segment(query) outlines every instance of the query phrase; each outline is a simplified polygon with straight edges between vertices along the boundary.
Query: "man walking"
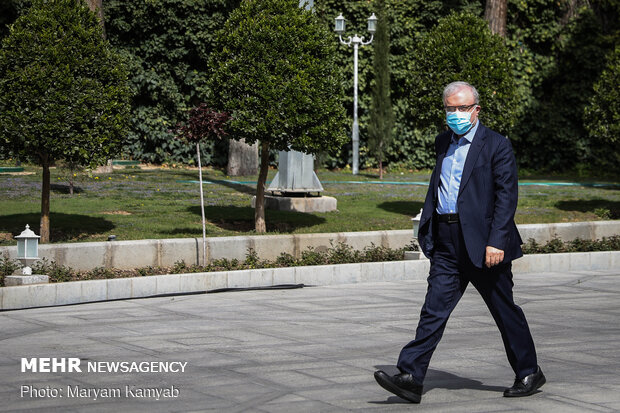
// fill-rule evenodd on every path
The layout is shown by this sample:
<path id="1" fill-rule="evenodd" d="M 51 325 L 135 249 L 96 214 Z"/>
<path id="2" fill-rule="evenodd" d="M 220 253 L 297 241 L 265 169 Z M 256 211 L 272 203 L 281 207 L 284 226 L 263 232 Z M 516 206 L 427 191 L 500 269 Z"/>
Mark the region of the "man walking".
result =
<path id="1" fill-rule="evenodd" d="M 431 261 L 427 292 L 414 339 L 401 350 L 397 365 L 401 373 L 391 376 L 382 371 L 375 372 L 375 379 L 385 389 L 411 402 L 420 403 L 423 381 L 432 355 L 441 338 L 449 317 L 470 281 L 483 298 L 499 328 L 509 362 L 515 373 L 514 385 L 503 392 L 506 397 L 529 396 L 544 384 L 546 379 L 537 363 L 536 351 L 525 316 L 513 299 L 511 261 L 522 256 L 521 239 L 514 221 L 518 195 L 517 169 L 511 145 L 508 139 L 482 125 L 478 120 L 480 109 L 478 91 L 467 82 L 453 82 L 445 87 L 443 94 L 447 125 L 452 129 L 438 135 L 435 142 L 437 160 L 430 182 L 419 226 L 418 239 L 423 252 Z"/>

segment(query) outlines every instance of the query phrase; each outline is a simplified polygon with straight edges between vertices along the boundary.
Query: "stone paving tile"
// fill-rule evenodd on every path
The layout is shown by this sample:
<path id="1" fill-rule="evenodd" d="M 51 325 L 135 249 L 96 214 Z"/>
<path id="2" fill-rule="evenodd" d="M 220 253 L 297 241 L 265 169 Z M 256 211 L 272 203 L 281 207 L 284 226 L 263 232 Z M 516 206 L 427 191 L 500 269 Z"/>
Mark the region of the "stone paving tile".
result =
<path id="1" fill-rule="evenodd" d="M 429 412 L 597 412 L 620 411 L 620 354 L 616 349 L 620 339 L 620 270 L 516 275 L 515 297 L 527 315 L 539 353 L 539 361 L 549 380 L 540 393 L 525 399 L 503 399 L 502 392 L 513 380 L 498 332 L 486 307 L 473 288 L 468 289 L 453 314 L 427 375 L 422 404 L 414 406 L 378 387 L 371 374 L 379 368 L 395 373 L 395 362 L 401 347 L 412 339 L 426 289 L 425 280 L 368 283 L 274 291 L 255 291 L 156 298 L 4 312 L 0 316 L 0 411 L 85 412 L 242 412 L 324 412 L 357 411 L 408 412 L 414 410 Z M 186 373 L 20 373 L 21 357 L 78 357 L 95 361 L 187 361 Z M 77 386 L 93 388 L 132 386 L 165 388 L 173 385 L 181 391 L 179 398 L 163 400 L 128 398 L 20 398 L 21 385 L 60 387 Z"/>

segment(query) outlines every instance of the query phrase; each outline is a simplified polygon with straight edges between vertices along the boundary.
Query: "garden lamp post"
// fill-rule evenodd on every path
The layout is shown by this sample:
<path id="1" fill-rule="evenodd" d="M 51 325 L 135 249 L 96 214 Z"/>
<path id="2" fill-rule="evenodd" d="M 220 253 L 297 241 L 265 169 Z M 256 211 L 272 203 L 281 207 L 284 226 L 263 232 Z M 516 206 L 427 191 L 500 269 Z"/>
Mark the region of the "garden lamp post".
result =
<path id="1" fill-rule="evenodd" d="M 353 149 L 352 172 L 355 176 L 359 171 L 359 135 L 358 112 L 358 50 L 359 46 L 369 45 L 373 40 L 376 29 L 377 18 L 374 13 L 368 19 L 368 31 L 372 37 L 366 43 L 363 37 L 359 37 L 356 33 L 353 37 L 349 36 L 347 41 L 343 40 L 342 36 L 345 30 L 345 19 L 341 14 L 335 18 L 335 31 L 339 36 L 340 43 L 348 46 L 352 44 L 354 49 L 354 64 L 353 109 L 352 143 Z"/>
<path id="2" fill-rule="evenodd" d="M 30 267 L 31 264 L 38 260 L 38 243 L 40 236 L 38 236 L 30 229 L 29 225 L 26 225 L 25 230 L 19 235 L 14 238 L 17 239 L 17 258 L 24 266 L 22 270 L 22 275 L 32 275 L 32 270 Z"/>

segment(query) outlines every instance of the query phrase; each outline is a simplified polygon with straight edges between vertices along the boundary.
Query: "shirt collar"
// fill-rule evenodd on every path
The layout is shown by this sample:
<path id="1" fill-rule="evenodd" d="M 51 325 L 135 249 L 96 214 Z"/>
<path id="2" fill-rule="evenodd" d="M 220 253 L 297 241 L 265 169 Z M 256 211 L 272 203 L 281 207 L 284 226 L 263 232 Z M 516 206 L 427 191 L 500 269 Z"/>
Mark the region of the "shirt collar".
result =
<path id="1" fill-rule="evenodd" d="M 475 124 L 465 135 L 461 136 L 466 139 L 470 144 L 472 143 L 479 125 L 480 121 L 477 119 Z M 458 143 L 459 138 L 457 138 L 457 135 L 453 133 L 452 138 L 453 141 Z"/>

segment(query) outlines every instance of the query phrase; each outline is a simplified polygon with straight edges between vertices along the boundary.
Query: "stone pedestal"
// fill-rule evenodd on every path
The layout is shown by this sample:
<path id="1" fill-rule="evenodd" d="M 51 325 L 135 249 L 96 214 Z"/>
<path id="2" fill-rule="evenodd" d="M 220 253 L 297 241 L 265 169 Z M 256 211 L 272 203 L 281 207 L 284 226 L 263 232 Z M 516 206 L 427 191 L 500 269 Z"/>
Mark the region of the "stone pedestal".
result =
<path id="1" fill-rule="evenodd" d="M 336 198 L 327 196 L 311 197 L 299 197 L 273 196 L 265 195 L 265 208 L 274 210 L 302 212 L 308 213 L 317 212 L 329 212 L 337 210 L 337 202 Z M 254 208 L 256 204 L 256 197 L 252 197 L 252 207 Z"/>
<path id="2" fill-rule="evenodd" d="M 4 279 L 4 286 L 17 286 L 21 285 L 42 284 L 49 283 L 49 277 L 46 275 L 40 275 L 35 274 L 31 275 L 16 275 L 6 276 Z"/>
<path id="3" fill-rule="evenodd" d="M 404 255 L 404 259 L 407 260 L 415 260 L 424 259 L 425 257 L 422 251 L 405 251 Z"/>

